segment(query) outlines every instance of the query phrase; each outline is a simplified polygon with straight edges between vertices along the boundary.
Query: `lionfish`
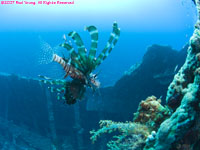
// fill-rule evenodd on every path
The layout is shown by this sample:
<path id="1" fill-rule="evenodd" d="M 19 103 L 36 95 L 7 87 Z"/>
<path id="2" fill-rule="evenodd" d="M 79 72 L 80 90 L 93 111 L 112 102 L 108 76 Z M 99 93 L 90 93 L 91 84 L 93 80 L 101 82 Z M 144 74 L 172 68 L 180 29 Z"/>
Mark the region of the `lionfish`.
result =
<path id="1" fill-rule="evenodd" d="M 98 31 L 96 27 L 94 26 L 89 26 L 84 29 L 88 31 L 89 31 L 91 38 L 91 45 L 88 55 L 86 49 L 81 38 L 77 32 L 73 31 L 68 34 L 69 37 L 72 38 L 78 49 L 77 53 L 71 43 L 66 41 L 66 36 L 63 37 L 65 42 L 59 46 L 66 48 L 69 53 L 69 58 L 61 57 L 54 53 L 52 57 L 52 61 L 59 63 L 61 65 L 65 72 L 65 74 L 64 78 L 68 77 L 69 75 L 72 79 L 72 81 L 60 80 L 61 79 L 54 80 L 50 78 L 43 76 L 39 76 L 42 78 L 41 82 L 46 83 L 52 85 L 51 87 L 47 87 L 52 91 L 50 92 L 55 92 L 57 95 L 57 99 L 62 99 L 68 104 L 72 104 L 76 103 L 77 99 L 81 100 L 85 92 L 87 86 L 94 90 L 100 87 L 100 83 L 97 79 L 97 74 L 93 74 L 92 72 L 105 60 L 115 46 L 117 42 L 120 35 L 120 28 L 118 28 L 118 24 L 114 21 L 113 27 L 113 31 L 112 31 L 109 39 L 105 47 L 96 59 L 96 54 L 98 42 Z"/>

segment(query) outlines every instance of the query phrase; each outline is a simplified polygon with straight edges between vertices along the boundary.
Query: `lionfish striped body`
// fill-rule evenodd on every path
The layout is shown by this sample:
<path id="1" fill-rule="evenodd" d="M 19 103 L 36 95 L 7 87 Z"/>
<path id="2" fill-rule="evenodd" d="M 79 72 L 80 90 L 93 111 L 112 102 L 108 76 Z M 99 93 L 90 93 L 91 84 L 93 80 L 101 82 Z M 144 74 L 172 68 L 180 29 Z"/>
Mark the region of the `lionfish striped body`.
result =
<path id="1" fill-rule="evenodd" d="M 88 86 L 94 89 L 98 88 L 100 86 L 100 82 L 96 79 L 98 75 L 92 73 L 108 56 L 112 50 L 115 46 L 119 38 L 120 34 L 120 30 L 116 22 L 113 25 L 113 30 L 107 43 L 105 47 L 97 58 L 96 59 L 96 54 L 98 42 L 98 31 L 96 27 L 94 26 L 90 26 L 85 28 L 85 30 L 89 31 L 91 38 L 91 47 L 89 51 L 89 54 L 87 56 L 87 51 L 81 38 L 77 32 L 73 31 L 68 34 L 69 37 L 73 39 L 75 44 L 76 44 L 78 50 L 77 53 L 71 44 L 72 43 L 68 43 L 66 39 L 66 36 L 64 36 L 65 42 L 59 46 L 67 49 L 70 54 L 70 61 L 68 61 L 64 58 L 57 55 L 58 54 L 53 54 L 53 60 L 61 65 L 66 73 L 65 78 L 69 75 L 73 80 L 70 82 L 63 82 L 56 80 L 56 81 L 43 76 L 42 75 L 43 79 L 42 82 L 51 84 L 52 85 L 59 85 L 62 87 L 60 88 L 55 89 L 50 87 L 51 91 L 52 91 L 57 93 L 57 97 L 59 100 L 61 95 L 62 95 L 62 99 L 65 99 L 67 104 L 74 104 L 76 101 L 76 99 L 81 99 L 85 91 L 86 86 Z"/>
<path id="2" fill-rule="evenodd" d="M 82 72 L 78 70 L 72 66 L 68 64 L 67 63 L 64 59 L 56 54 L 53 54 L 53 61 L 54 61 L 60 64 L 63 68 L 66 73 L 65 77 L 63 78 L 65 78 L 69 75 L 70 77 L 74 79 L 85 80 L 85 78 Z"/>

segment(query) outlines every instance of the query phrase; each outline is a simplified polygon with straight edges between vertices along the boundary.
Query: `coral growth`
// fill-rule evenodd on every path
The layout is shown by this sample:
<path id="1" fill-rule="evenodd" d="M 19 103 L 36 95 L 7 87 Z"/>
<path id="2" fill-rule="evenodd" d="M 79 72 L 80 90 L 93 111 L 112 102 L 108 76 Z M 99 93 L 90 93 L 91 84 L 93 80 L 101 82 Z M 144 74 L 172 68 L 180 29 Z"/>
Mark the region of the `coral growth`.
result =
<path id="1" fill-rule="evenodd" d="M 167 95 L 167 101 L 168 105 L 172 108 L 174 112 L 169 119 L 165 120 L 161 125 L 157 133 L 155 143 L 151 146 L 146 146 L 146 150 L 153 150 L 151 149 L 160 150 L 171 150 L 169 149 L 178 150 L 182 149 L 191 150 L 195 150 L 200 149 L 200 145 L 199 143 L 200 139 L 199 134 L 200 130 L 199 127 L 200 121 L 199 123 L 200 115 L 199 117 L 200 111 L 200 104 L 199 106 L 200 100 L 200 64 L 199 58 L 200 50 L 200 1 L 196 0 L 196 2 L 198 13 L 198 19 L 195 28 L 194 32 L 190 40 L 189 45 L 188 52 L 186 60 L 184 64 L 177 74 L 175 75 L 174 79 L 169 87 Z"/>
<path id="2" fill-rule="evenodd" d="M 153 130 L 156 130 L 163 121 L 169 116 L 170 112 L 168 108 L 161 105 L 161 99 L 158 99 L 154 96 L 150 96 L 152 97 L 148 97 L 144 102 L 143 99 L 139 105 L 138 110 L 134 115 L 134 122 L 136 122 L 147 125 L 147 126 Z"/>
<path id="3" fill-rule="evenodd" d="M 92 136 L 91 138 L 92 142 L 95 142 L 99 136 L 105 133 L 109 133 L 116 132 L 120 134 L 112 138 L 116 140 L 113 140 L 109 141 L 107 145 L 111 150 L 138 150 L 142 149 L 145 145 L 145 141 L 147 141 L 151 142 L 155 137 L 156 133 L 155 131 L 162 121 L 166 119 L 169 115 L 169 111 L 168 108 L 162 106 L 161 103 L 161 99 L 158 99 L 154 96 L 150 96 L 152 97 L 148 97 L 145 101 L 141 101 L 137 113 L 134 114 L 134 117 L 133 122 L 124 122 L 126 123 L 118 122 L 114 122 L 110 120 L 101 120 L 100 123 L 100 129 L 96 131 L 91 131 Z"/>
<path id="4" fill-rule="evenodd" d="M 188 85 L 188 88 L 182 100 L 181 105 L 172 115 L 169 119 L 165 120 L 161 125 L 158 131 L 156 136 L 156 140 L 154 146 L 149 147 L 146 149 L 151 149 L 152 147 L 156 150 L 164 150 L 162 149 L 168 150 L 172 148 L 175 150 L 175 148 L 173 148 L 174 143 L 179 144 L 177 143 L 181 142 L 183 146 L 186 143 L 182 143 L 182 141 L 186 135 L 190 133 L 195 130 L 194 128 L 197 124 L 196 125 L 196 120 L 199 116 L 198 115 L 199 108 L 198 107 L 200 92 L 200 87 L 199 89 L 200 81 L 200 75 L 196 76 L 195 81 L 193 84 Z M 191 136 L 186 136 L 186 138 L 191 138 Z M 196 143 L 195 141 L 193 144 Z"/>
<path id="5" fill-rule="evenodd" d="M 192 36 L 189 43 L 188 52 L 186 60 L 184 64 L 175 76 L 173 80 L 168 89 L 166 100 L 169 107 L 171 107 L 172 115 L 167 107 L 163 107 L 160 103 L 160 100 L 152 96 L 141 102 L 137 113 L 136 111 L 135 116 L 133 122 L 128 122 L 124 124 L 126 126 L 119 126 L 120 131 L 128 131 L 130 130 L 124 127 L 133 125 L 137 124 L 147 127 L 148 130 L 146 130 L 149 135 L 146 137 L 144 136 L 145 141 L 145 145 L 133 145 L 127 144 L 129 140 L 119 140 L 120 144 L 114 141 L 116 148 L 113 149 L 123 149 L 121 145 L 129 145 L 124 149 L 131 149 L 158 150 L 200 150 L 200 0 L 195 1 L 198 12 L 198 18 L 193 35 Z M 92 134 L 97 134 L 102 133 L 101 131 L 105 126 L 96 132 L 93 131 Z M 129 134 L 130 136 L 137 135 L 141 135 L 139 134 L 131 132 L 134 134 Z M 118 125 L 118 123 L 114 123 L 113 126 Z M 122 132 L 122 135 L 124 135 L 123 133 L 128 133 L 126 132 Z M 140 137 L 136 140 L 140 141 Z M 133 143 L 138 143 L 133 140 Z M 125 135 L 122 139 L 126 138 Z M 133 130 L 137 130 L 135 127 Z M 135 146 L 134 148 L 130 146 Z M 110 125 L 107 126 L 110 127 Z"/>
<path id="6" fill-rule="evenodd" d="M 105 133 L 119 132 L 118 133 L 120 134 L 116 136 L 113 136 L 113 140 L 109 141 L 107 144 L 108 148 L 112 150 L 135 150 L 145 145 L 145 140 L 148 136 L 150 133 L 148 128 L 146 125 L 138 124 L 140 123 L 128 122 L 124 123 L 120 122 L 114 122 L 110 120 L 101 120 L 100 123 L 100 129 L 96 131 L 90 131 L 90 132 L 92 135 L 91 139 L 93 143 L 94 142 L 95 142 L 99 136 Z"/>
<path id="7" fill-rule="evenodd" d="M 180 106 L 182 100 L 185 94 L 185 90 L 187 89 L 189 84 L 194 82 L 195 76 L 195 72 L 197 71 L 200 66 L 199 64 L 200 60 L 200 20 L 198 20 L 195 26 L 195 29 L 193 35 L 190 40 L 189 45 L 188 52 L 186 60 L 184 64 L 176 75 L 175 74 L 174 80 L 173 80 L 168 88 L 167 96 L 166 100 L 169 106 L 174 110 Z M 197 4 L 198 14 L 200 13 L 199 2 L 199 0 L 196 1 Z"/>

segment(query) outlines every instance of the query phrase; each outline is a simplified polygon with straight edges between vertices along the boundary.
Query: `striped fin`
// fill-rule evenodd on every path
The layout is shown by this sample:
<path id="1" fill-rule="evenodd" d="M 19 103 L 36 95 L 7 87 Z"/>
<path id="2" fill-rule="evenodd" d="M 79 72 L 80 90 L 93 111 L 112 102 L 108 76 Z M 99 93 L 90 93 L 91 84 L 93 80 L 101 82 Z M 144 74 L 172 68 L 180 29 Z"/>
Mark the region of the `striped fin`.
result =
<path id="1" fill-rule="evenodd" d="M 89 52 L 89 56 L 88 57 L 90 65 L 92 62 L 93 64 L 94 57 L 95 59 L 97 49 L 98 41 L 98 31 L 96 27 L 94 26 L 93 26 L 86 27 L 86 30 L 88 30 L 90 34 L 91 38 L 91 47 Z"/>
<path id="2" fill-rule="evenodd" d="M 72 61 L 72 65 L 76 68 L 82 70 L 83 70 L 82 60 L 81 62 L 80 58 L 81 57 L 77 55 L 79 54 L 77 54 L 72 46 L 66 43 L 61 44 L 60 46 L 65 48 L 69 51 Z"/>
<path id="3" fill-rule="evenodd" d="M 46 84 L 55 85 L 65 85 L 65 80 L 54 80 L 48 77 L 40 75 L 37 75 L 41 78 L 43 79 L 39 80 L 41 82 Z"/>
<path id="4" fill-rule="evenodd" d="M 65 85 L 65 80 L 58 80 L 60 79 L 53 80 L 53 79 L 50 81 L 52 85 Z"/>
<path id="5" fill-rule="evenodd" d="M 96 61 L 96 65 L 95 68 L 102 63 L 102 62 L 109 54 L 112 50 L 116 44 L 118 40 L 120 33 L 120 29 L 119 29 L 117 24 L 116 21 L 113 25 L 113 30 L 107 43 L 105 47 L 102 51 L 100 55 L 98 57 Z"/>
<path id="6" fill-rule="evenodd" d="M 67 43 L 64 43 L 59 46 L 66 48 L 70 53 L 70 55 L 77 56 L 77 54 L 74 49 L 71 45 Z"/>
<path id="7" fill-rule="evenodd" d="M 106 58 L 107 58 L 109 54 L 110 54 L 112 50 L 115 46 L 119 38 L 120 34 L 120 28 L 116 28 L 118 27 L 116 25 L 115 31 L 115 35 L 113 43 L 111 45 L 110 49 L 108 50 L 103 58 L 104 61 L 105 59 Z"/>
<path id="8" fill-rule="evenodd" d="M 58 100 L 63 99 L 63 96 L 62 95 L 64 94 L 62 93 L 66 91 L 61 89 L 63 88 L 59 89 L 61 88 L 49 87 L 47 88 L 49 89 L 51 93 L 56 93 L 56 97 Z"/>
<path id="9" fill-rule="evenodd" d="M 66 100 L 66 98 L 65 97 L 60 95 L 61 94 L 57 94 L 57 100 Z"/>
<path id="10" fill-rule="evenodd" d="M 40 80 L 40 82 L 47 84 L 53 85 L 53 84 L 52 80 Z"/>
<path id="11" fill-rule="evenodd" d="M 57 92 L 57 97 L 56 95 L 57 100 L 60 100 L 62 97 L 60 92 Z"/>
<path id="12" fill-rule="evenodd" d="M 65 85 L 65 82 L 62 80 L 38 80 L 41 82 L 46 84 L 55 85 Z"/>
<path id="13" fill-rule="evenodd" d="M 61 93 L 65 92 L 65 89 L 61 88 L 49 87 L 47 88 L 50 89 L 51 92 L 56 92 L 61 94 Z"/>
<path id="14" fill-rule="evenodd" d="M 41 75 L 38 75 L 38 77 L 46 80 L 51 80 L 51 78 Z"/>
<path id="15" fill-rule="evenodd" d="M 56 88 L 52 87 L 48 87 L 48 88 L 52 94 L 53 93 L 56 92 Z"/>
<path id="16" fill-rule="evenodd" d="M 85 65 L 83 64 L 86 64 L 87 57 L 86 54 L 86 50 L 82 40 L 78 33 L 77 33 L 74 31 L 71 32 L 67 35 L 72 38 L 77 46 L 78 49 L 78 53 L 80 57 L 81 58 L 78 58 L 82 60 L 80 61 L 83 66 Z"/>
<path id="17" fill-rule="evenodd" d="M 98 57 L 96 61 L 96 66 L 97 66 L 102 62 L 103 58 L 105 55 L 113 40 L 114 40 L 115 34 L 114 35 L 115 27 L 115 22 L 113 25 L 113 30 L 107 43 L 105 47 L 102 51 Z"/>
<path id="18" fill-rule="evenodd" d="M 55 85 L 65 85 L 65 80 L 52 80 L 52 83 Z"/>

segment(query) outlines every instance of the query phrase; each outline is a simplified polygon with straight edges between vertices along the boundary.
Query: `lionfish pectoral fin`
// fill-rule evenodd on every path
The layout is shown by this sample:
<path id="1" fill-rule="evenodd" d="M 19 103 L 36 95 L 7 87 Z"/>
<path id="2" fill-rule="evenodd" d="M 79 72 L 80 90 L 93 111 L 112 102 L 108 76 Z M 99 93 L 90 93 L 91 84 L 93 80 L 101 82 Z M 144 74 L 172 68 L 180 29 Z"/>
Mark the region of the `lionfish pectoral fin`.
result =
<path id="1" fill-rule="evenodd" d="M 96 66 L 98 66 L 103 60 L 103 58 L 105 55 L 112 42 L 114 39 L 115 34 L 114 33 L 115 29 L 114 31 L 114 27 L 113 25 L 113 30 L 111 34 L 110 33 L 110 37 L 108 41 L 107 42 L 106 46 L 105 47 L 99 55 L 96 60 Z"/>
<path id="2" fill-rule="evenodd" d="M 60 45 L 61 47 L 66 48 L 69 52 L 71 57 L 72 63 L 75 67 L 80 69 L 83 70 L 84 66 L 83 67 L 83 62 L 80 57 L 76 52 L 74 48 L 72 47 L 73 46 L 67 43 L 64 43 Z"/>
<path id="3" fill-rule="evenodd" d="M 79 53 L 80 59 L 84 62 L 82 63 L 86 63 L 87 56 L 86 55 L 85 47 L 83 42 L 80 36 L 77 32 L 73 31 L 69 33 L 68 36 L 72 38 L 77 46 L 78 50 L 78 55 Z"/>
<path id="4" fill-rule="evenodd" d="M 38 77 L 46 80 L 51 80 L 51 78 L 47 77 L 48 76 L 38 75 Z"/>
<path id="5" fill-rule="evenodd" d="M 85 28 L 87 29 L 85 30 L 88 30 L 90 34 L 91 38 L 91 46 L 88 57 L 88 62 L 90 66 L 90 70 L 93 70 L 94 68 L 94 57 L 95 59 L 98 43 L 98 31 L 96 27 L 94 26 L 90 26 Z"/>
<path id="6" fill-rule="evenodd" d="M 115 46 L 117 42 L 120 35 L 120 28 L 118 28 L 118 26 L 116 22 L 114 22 L 113 26 L 113 30 L 107 43 L 105 47 L 102 51 L 98 57 L 96 61 L 96 65 L 95 67 L 99 66 L 103 61 L 110 53 Z"/>

